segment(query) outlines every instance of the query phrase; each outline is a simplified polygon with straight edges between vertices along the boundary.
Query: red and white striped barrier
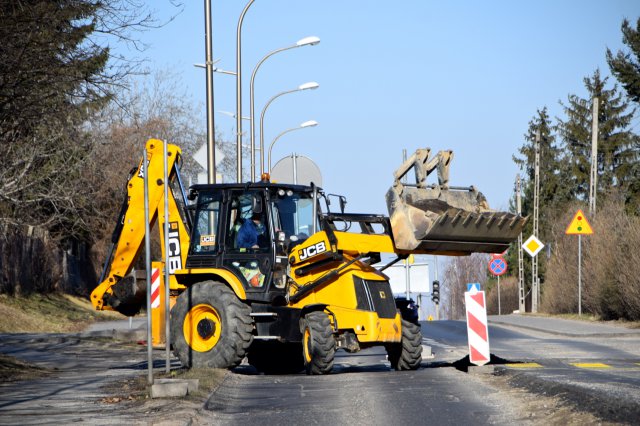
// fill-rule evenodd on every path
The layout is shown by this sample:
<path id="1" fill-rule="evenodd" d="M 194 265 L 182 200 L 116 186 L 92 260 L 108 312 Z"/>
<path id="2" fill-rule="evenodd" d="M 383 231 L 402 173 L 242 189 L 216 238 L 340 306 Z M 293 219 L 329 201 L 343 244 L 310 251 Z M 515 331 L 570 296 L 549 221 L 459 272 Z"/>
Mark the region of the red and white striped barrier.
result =
<path id="1" fill-rule="evenodd" d="M 156 268 L 152 268 L 151 289 L 151 308 L 156 308 L 160 307 L 160 269 Z"/>
<path id="2" fill-rule="evenodd" d="M 467 322 L 468 341 L 470 362 L 476 365 L 481 366 L 487 364 L 490 360 L 490 354 L 486 307 L 484 291 L 478 291 L 474 289 L 476 291 L 465 292 L 465 299 Z"/>

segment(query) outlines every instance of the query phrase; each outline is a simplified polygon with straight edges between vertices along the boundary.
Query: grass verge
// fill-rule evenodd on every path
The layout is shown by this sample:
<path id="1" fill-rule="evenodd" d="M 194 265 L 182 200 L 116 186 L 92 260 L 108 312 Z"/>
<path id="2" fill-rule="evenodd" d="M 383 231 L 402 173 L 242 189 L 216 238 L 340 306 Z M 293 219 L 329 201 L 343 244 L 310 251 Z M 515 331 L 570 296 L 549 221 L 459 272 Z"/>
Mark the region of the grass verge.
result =
<path id="1" fill-rule="evenodd" d="M 4 382 L 11 381 L 28 380 L 42 377 L 47 375 L 51 371 L 28 363 L 7 355 L 0 354 L 0 381 Z"/>
<path id="2" fill-rule="evenodd" d="M 109 312 L 95 311 L 89 301 L 83 298 L 68 295 L 58 294 L 45 295 L 37 294 L 16 297 L 0 294 L 0 333 L 35 333 L 78 332 L 84 330 L 89 323 L 102 320 L 124 319 L 123 315 L 115 312 Z"/>
<path id="3" fill-rule="evenodd" d="M 193 369 L 184 369 L 174 370 L 167 374 L 163 373 L 154 375 L 155 379 L 163 379 L 167 378 L 176 379 L 199 379 L 198 390 L 187 395 L 186 399 L 199 403 L 204 402 L 209 395 L 217 388 L 229 370 L 223 369 L 215 369 L 195 368 Z M 139 375 L 139 376 L 127 378 L 107 385 L 104 388 L 112 395 L 100 401 L 104 403 L 115 403 L 131 401 L 136 401 L 140 402 L 149 399 L 149 387 L 147 375 Z"/>

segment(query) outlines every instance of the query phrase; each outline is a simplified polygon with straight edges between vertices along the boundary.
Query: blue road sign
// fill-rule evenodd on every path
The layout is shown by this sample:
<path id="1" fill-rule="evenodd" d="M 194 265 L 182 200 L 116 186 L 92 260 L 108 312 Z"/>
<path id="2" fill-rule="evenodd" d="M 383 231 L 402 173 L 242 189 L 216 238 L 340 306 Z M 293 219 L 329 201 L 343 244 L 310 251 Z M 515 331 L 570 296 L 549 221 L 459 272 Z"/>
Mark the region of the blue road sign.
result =
<path id="1" fill-rule="evenodd" d="M 467 286 L 467 292 L 477 291 L 481 291 L 480 284 L 478 283 L 468 283 Z"/>
<path id="2" fill-rule="evenodd" d="M 501 257 L 493 257 L 489 262 L 489 269 L 491 273 L 495 276 L 499 276 L 505 274 L 507 271 L 507 262 Z"/>

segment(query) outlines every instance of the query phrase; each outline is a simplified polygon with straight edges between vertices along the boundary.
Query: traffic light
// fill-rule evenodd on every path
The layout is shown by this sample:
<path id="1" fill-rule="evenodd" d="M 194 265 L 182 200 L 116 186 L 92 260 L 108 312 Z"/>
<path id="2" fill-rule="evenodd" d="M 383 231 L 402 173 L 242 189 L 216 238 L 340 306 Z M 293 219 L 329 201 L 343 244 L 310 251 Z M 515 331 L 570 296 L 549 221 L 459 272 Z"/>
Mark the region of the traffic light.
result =
<path id="1" fill-rule="evenodd" d="M 432 286 L 432 300 L 435 304 L 439 304 L 439 284 L 440 284 L 438 280 L 434 280 Z"/>

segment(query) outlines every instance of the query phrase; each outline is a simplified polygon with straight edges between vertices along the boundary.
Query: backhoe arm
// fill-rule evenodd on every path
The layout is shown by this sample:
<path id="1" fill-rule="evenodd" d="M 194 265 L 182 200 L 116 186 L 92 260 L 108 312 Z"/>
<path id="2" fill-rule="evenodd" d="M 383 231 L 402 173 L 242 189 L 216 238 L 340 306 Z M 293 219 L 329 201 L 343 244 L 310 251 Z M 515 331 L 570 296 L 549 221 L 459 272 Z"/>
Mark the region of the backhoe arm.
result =
<path id="1" fill-rule="evenodd" d="M 135 277 L 131 272 L 139 255 L 145 235 L 144 190 L 144 163 L 142 158 L 138 166 L 131 174 L 127 183 L 127 196 L 123 205 L 113 234 L 111 251 L 105 263 L 101 281 L 91 294 L 91 302 L 97 310 L 115 310 L 126 315 L 133 315 L 139 311 L 145 298 L 146 290 L 146 282 Z M 163 141 L 151 139 L 147 143 L 147 157 L 146 166 L 148 170 L 149 194 L 149 217 L 151 228 L 155 223 L 160 216 L 159 230 L 160 242 L 164 242 L 164 180 Z M 185 211 L 181 213 L 170 185 L 168 201 L 169 211 L 169 266 L 171 270 L 181 269 L 186 260 L 186 254 L 189 243 L 189 234 L 184 222 L 189 220 Z M 181 186 L 178 164 L 182 152 L 177 146 L 168 144 L 167 156 L 169 183 L 176 179 Z M 160 244 L 162 248 L 162 258 L 164 259 L 164 244 Z"/>

